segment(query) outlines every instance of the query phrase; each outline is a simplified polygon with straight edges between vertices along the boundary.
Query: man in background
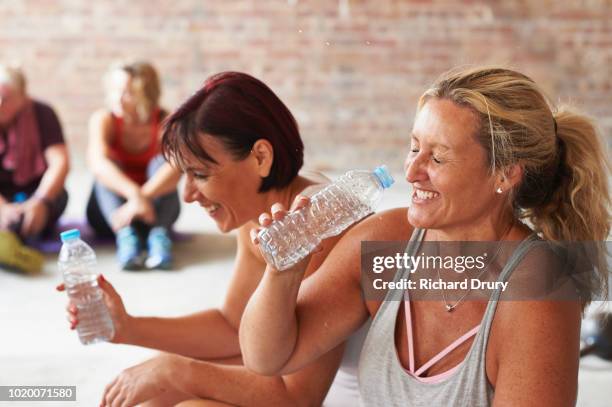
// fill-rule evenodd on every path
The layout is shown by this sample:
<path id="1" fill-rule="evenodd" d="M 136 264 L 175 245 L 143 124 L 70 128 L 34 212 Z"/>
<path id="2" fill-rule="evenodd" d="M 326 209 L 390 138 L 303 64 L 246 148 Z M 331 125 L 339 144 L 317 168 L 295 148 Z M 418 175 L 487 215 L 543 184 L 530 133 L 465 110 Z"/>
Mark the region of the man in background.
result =
<path id="1" fill-rule="evenodd" d="M 20 242 L 14 238 L 18 237 L 24 242 L 31 243 L 41 236 L 51 231 L 66 206 L 68 197 L 64 185 L 69 168 L 69 160 L 60 123 L 54 111 L 49 105 L 33 99 L 27 94 L 25 77 L 21 69 L 0 65 L 0 232 L 0 263 L 28 271 L 33 271 L 40 266 L 32 253 L 24 260 L 14 245 Z"/>

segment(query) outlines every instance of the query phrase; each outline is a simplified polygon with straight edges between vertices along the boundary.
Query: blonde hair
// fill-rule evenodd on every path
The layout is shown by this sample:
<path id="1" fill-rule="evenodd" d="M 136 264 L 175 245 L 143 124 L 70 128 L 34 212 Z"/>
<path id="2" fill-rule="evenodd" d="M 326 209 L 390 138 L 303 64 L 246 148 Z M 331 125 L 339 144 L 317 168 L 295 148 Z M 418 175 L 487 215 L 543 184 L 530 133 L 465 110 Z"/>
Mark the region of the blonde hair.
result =
<path id="1" fill-rule="evenodd" d="M 112 80 L 112 75 L 118 71 L 122 71 L 131 77 L 131 89 L 135 99 L 136 110 L 140 120 L 144 122 L 148 121 L 152 114 L 159 106 L 159 101 L 161 93 L 158 75 L 154 67 L 149 62 L 136 62 L 127 64 L 116 64 L 111 67 L 105 76 L 105 87 L 107 95 L 107 99 L 110 99 L 114 84 Z"/>
<path id="2" fill-rule="evenodd" d="M 0 64 L 0 83 L 8 84 L 14 89 L 21 92 L 22 94 L 26 94 L 26 79 L 24 74 L 21 68 L 16 66 L 12 66 Z"/>
<path id="3" fill-rule="evenodd" d="M 419 110 L 432 97 L 449 99 L 460 105 L 469 107 L 477 114 L 479 122 L 476 139 L 485 149 L 491 173 L 519 163 L 523 170 L 523 179 L 510 194 L 511 203 L 517 217 L 528 220 L 534 227 L 535 231 L 547 240 L 572 242 L 591 241 L 597 245 L 594 264 L 598 271 L 592 290 L 601 290 L 601 294 L 607 295 L 609 273 L 605 258 L 605 243 L 610 232 L 610 199 L 608 183 L 610 165 L 593 121 L 584 115 L 576 113 L 566 106 L 554 107 L 533 80 L 519 72 L 499 67 L 471 67 L 452 70 L 442 75 L 419 99 Z"/>

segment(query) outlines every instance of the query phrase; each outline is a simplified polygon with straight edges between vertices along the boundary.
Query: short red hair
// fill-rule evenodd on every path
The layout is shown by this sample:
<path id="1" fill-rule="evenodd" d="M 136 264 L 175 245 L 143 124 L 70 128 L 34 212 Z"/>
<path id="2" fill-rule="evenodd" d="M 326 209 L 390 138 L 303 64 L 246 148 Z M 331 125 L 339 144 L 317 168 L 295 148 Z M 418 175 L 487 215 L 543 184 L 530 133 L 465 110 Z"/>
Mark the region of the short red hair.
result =
<path id="1" fill-rule="evenodd" d="M 247 74 L 238 72 L 222 72 L 208 78 L 203 87 L 188 99 L 173 113 L 165 121 L 162 143 L 162 153 L 167 160 L 182 166 L 182 151 L 184 147 L 196 157 L 204 161 L 216 163 L 214 159 L 203 149 L 198 141 L 198 137 L 203 134 L 217 138 L 237 160 L 246 158 L 257 140 L 266 139 L 273 145 L 274 159 L 269 176 L 263 179 L 259 191 L 263 192 L 274 188 L 278 189 L 287 186 L 297 175 L 303 164 L 303 145 L 296 120 L 285 105 L 269 87 L 259 80 Z"/>

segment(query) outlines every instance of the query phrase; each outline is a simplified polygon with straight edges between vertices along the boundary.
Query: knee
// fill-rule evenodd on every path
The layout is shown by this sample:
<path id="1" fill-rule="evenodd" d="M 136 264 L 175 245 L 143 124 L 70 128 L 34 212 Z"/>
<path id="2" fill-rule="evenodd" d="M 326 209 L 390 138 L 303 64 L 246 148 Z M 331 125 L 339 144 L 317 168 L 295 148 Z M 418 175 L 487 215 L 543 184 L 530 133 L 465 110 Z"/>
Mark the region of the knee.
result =
<path id="1" fill-rule="evenodd" d="M 167 392 L 158 397 L 149 400 L 139 405 L 139 407 L 163 407 L 172 406 L 177 404 L 194 396 L 189 395 L 178 392 Z"/>
<path id="2" fill-rule="evenodd" d="M 230 405 L 225 403 L 209 400 L 193 399 L 195 400 L 187 400 L 179 403 L 174 406 L 177 407 L 219 407 L 228 406 Z"/>
<path id="3" fill-rule="evenodd" d="M 195 407 L 202 406 L 202 400 L 186 400 L 175 405 L 175 407 Z"/>

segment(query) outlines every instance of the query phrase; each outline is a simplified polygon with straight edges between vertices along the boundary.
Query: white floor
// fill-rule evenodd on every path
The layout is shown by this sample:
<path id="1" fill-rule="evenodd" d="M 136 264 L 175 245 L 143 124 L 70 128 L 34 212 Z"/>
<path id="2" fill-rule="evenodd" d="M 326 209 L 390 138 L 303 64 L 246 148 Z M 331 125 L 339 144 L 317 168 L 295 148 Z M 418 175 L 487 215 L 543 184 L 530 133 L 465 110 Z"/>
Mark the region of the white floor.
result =
<path id="1" fill-rule="evenodd" d="M 74 332 L 69 330 L 64 314 L 65 294 L 56 292 L 54 286 L 62 280 L 55 266 L 55 256 L 49 256 L 42 276 L 29 277 L 0 270 L 0 385 L 77 385 L 77 403 L 16 403 L 0 402 L 0 406 L 21 405 L 49 405 L 96 406 L 105 385 L 124 369 L 152 355 L 153 351 L 128 346 L 105 344 L 81 346 Z M 98 249 L 99 268 L 122 296 L 129 312 L 138 315 L 173 316 L 192 312 L 219 304 L 227 287 L 235 248 L 232 236 L 224 236 L 217 233 L 214 225 L 197 206 L 186 206 L 177 225 L 180 231 L 199 233 L 191 240 L 177 245 L 178 270 L 165 272 L 127 273 L 119 271 L 114 261 L 112 247 Z M 612 375 L 612 365 L 593 358 L 584 361 L 580 371 L 579 407 L 610 406 Z M 68 183 L 72 196 L 67 214 L 73 217 L 82 215 L 80 203 L 84 202 L 90 183 L 88 176 L 72 175 Z M 398 184 L 385 198 L 382 208 L 406 205 L 407 190 L 402 180 L 398 178 Z"/>

